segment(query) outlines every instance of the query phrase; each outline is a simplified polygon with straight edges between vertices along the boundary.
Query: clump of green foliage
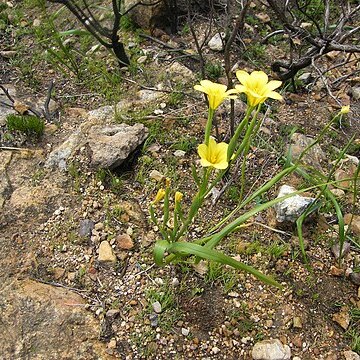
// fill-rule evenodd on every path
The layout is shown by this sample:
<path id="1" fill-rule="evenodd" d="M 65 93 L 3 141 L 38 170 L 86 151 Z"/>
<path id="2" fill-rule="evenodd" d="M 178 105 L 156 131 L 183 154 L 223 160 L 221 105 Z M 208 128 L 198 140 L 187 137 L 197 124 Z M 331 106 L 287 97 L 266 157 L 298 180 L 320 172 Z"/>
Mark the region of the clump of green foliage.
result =
<path id="1" fill-rule="evenodd" d="M 9 114 L 6 119 L 6 124 L 9 131 L 17 131 L 22 133 L 30 137 L 35 137 L 39 138 L 44 132 L 45 125 L 43 120 L 36 116 L 28 115 L 21 115 Z"/>

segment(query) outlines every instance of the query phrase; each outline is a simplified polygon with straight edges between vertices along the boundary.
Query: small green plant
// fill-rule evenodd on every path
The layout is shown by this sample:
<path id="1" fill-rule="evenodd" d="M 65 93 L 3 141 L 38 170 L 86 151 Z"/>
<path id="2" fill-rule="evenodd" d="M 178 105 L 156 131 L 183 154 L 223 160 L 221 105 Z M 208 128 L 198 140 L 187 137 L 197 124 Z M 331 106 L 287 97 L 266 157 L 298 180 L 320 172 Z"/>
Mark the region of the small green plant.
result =
<path id="1" fill-rule="evenodd" d="M 172 149 L 177 150 L 181 150 L 187 152 L 188 152 L 195 149 L 197 144 L 197 139 L 194 137 L 182 136 L 178 141 L 171 146 Z"/>
<path id="2" fill-rule="evenodd" d="M 21 115 L 9 114 L 6 119 L 6 124 L 9 131 L 17 131 L 26 135 L 30 137 L 36 137 L 38 138 L 43 135 L 44 131 L 45 125 L 43 120 L 36 116 L 28 115 Z"/>
<path id="3" fill-rule="evenodd" d="M 134 31 L 136 28 L 136 26 L 134 22 L 133 22 L 129 16 L 123 15 L 125 16 L 121 16 L 120 23 L 120 28 L 123 30 L 130 31 Z"/>
<path id="4" fill-rule="evenodd" d="M 214 63 L 208 62 L 205 67 L 205 73 L 208 78 L 212 80 L 216 81 L 222 76 L 224 71 L 222 66 L 218 63 Z"/>

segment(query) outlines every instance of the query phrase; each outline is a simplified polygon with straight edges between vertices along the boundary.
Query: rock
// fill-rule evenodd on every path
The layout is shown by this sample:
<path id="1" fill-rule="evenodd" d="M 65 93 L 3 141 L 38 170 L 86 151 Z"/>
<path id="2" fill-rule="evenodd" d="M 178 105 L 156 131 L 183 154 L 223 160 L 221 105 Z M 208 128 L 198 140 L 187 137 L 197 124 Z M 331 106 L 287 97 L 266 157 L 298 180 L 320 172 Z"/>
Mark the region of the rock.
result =
<path id="1" fill-rule="evenodd" d="M 130 154 L 144 142 L 148 134 L 147 128 L 142 124 L 136 124 L 132 126 L 125 124 L 121 124 L 117 125 L 111 125 L 106 127 L 100 126 L 95 126 L 90 129 L 88 136 L 88 144 L 92 153 L 91 158 L 91 165 L 96 168 L 106 168 L 113 169 L 119 166 L 128 158 Z"/>
<path id="2" fill-rule="evenodd" d="M 352 96 L 354 100 L 359 100 L 360 98 L 360 86 L 356 86 L 352 87 L 350 91 Z"/>
<path id="3" fill-rule="evenodd" d="M 64 276 L 65 272 L 65 269 L 60 267 L 54 267 L 56 268 L 52 269 L 52 273 L 55 280 L 59 280 L 60 279 Z"/>
<path id="4" fill-rule="evenodd" d="M 98 261 L 106 263 L 115 263 L 117 260 L 116 256 L 113 251 L 113 250 L 108 241 L 102 241 L 100 244 L 99 248 Z"/>
<path id="5" fill-rule="evenodd" d="M 18 113 L 11 107 L 5 106 L 1 103 L 5 103 L 11 105 L 11 103 L 7 96 L 5 94 L 1 88 L 0 91 L 0 126 L 5 125 L 6 123 L 6 117 L 10 114 L 14 114 Z M 9 84 L 3 84 L 4 88 L 7 89 L 11 97 L 15 98 L 16 96 L 16 91 L 14 86 Z"/>
<path id="6" fill-rule="evenodd" d="M 176 157 L 184 157 L 186 153 L 185 151 L 181 150 L 177 150 L 172 154 Z"/>
<path id="7" fill-rule="evenodd" d="M 265 23 L 269 23 L 271 20 L 269 15 L 265 13 L 256 13 L 255 15 L 261 22 Z"/>
<path id="8" fill-rule="evenodd" d="M 299 329 L 300 329 L 304 326 L 302 326 L 302 322 L 300 317 L 294 317 L 293 320 L 293 327 Z"/>
<path id="9" fill-rule="evenodd" d="M 95 225 L 93 221 L 89 219 L 83 219 L 85 220 L 81 220 L 79 226 L 79 235 L 83 237 L 90 237 L 93 229 L 94 229 L 94 225 Z"/>
<path id="10" fill-rule="evenodd" d="M 8 178 L 6 170 L 8 165 L 10 164 L 12 156 L 11 152 L 2 151 L 4 152 L 0 152 L 0 209 L 2 208 L 6 200 L 10 197 L 12 189 L 11 185 Z"/>
<path id="11" fill-rule="evenodd" d="M 134 244 L 131 238 L 128 234 L 122 234 L 118 236 L 117 235 L 116 242 L 118 247 L 123 250 L 129 250 L 133 248 L 134 246 Z"/>
<path id="12" fill-rule="evenodd" d="M 298 80 L 302 81 L 305 84 L 309 84 L 313 79 L 312 74 L 309 72 L 308 72 L 301 74 L 298 78 Z"/>
<path id="13" fill-rule="evenodd" d="M 282 201 L 274 205 L 274 208 L 276 212 L 276 220 L 280 223 L 287 222 L 294 223 L 298 218 L 307 208 L 311 204 L 312 204 L 315 199 L 298 195 L 295 195 Z M 277 198 L 296 192 L 296 189 L 291 186 L 287 185 L 281 185 Z"/>
<path id="14" fill-rule="evenodd" d="M 109 318 L 113 319 L 117 317 L 118 315 L 119 317 L 120 311 L 119 309 L 111 309 L 106 312 L 106 317 Z"/>
<path id="15" fill-rule="evenodd" d="M 43 113 L 45 112 L 45 108 L 44 106 L 46 101 L 46 97 L 41 97 L 37 99 L 36 100 L 35 104 L 35 108 L 39 113 Z M 51 99 L 50 99 L 48 107 L 49 107 L 49 111 L 51 115 L 52 114 L 56 113 L 59 109 L 60 108 L 58 103 L 55 100 Z M 27 100 L 31 103 L 32 103 L 32 99 L 30 98 Z"/>
<path id="16" fill-rule="evenodd" d="M 142 55 L 144 56 L 140 56 L 137 60 L 138 65 L 139 64 L 142 64 L 146 62 L 148 58 L 147 55 Z"/>
<path id="17" fill-rule="evenodd" d="M 6 59 L 10 59 L 14 57 L 17 53 L 17 51 L 13 50 L 3 50 L 5 51 L 0 51 L 0 56 Z"/>
<path id="18" fill-rule="evenodd" d="M 352 221 L 350 225 L 350 228 L 354 235 L 359 236 L 360 236 L 360 215 L 354 215 L 352 219 Z"/>
<path id="19" fill-rule="evenodd" d="M 74 132 L 67 140 L 56 149 L 51 152 L 45 164 L 46 167 L 52 168 L 57 167 L 62 170 L 66 170 L 71 157 L 77 153 L 80 148 L 88 148 L 87 154 L 90 165 L 95 168 L 112 169 L 116 168 L 122 164 L 137 147 L 141 145 L 148 135 L 148 129 L 142 124 L 136 124 L 132 126 L 126 124 L 112 125 L 98 125 L 96 121 L 89 121 L 82 124 L 79 129 Z"/>
<path id="20" fill-rule="evenodd" d="M 350 324 L 350 320 L 351 320 L 348 308 L 345 306 L 342 308 L 341 308 L 340 312 L 333 314 L 332 319 L 333 321 L 337 323 L 346 331 L 348 328 Z"/>
<path id="21" fill-rule="evenodd" d="M 343 354 L 345 358 L 345 360 L 360 360 L 360 355 L 352 351 L 344 351 Z"/>
<path id="22" fill-rule="evenodd" d="M 137 94 L 140 102 L 152 102 L 160 99 L 164 96 L 163 95 L 161 92 L 157 91 L 142 89 L 143 90 L 139 90 Z"/>
<path id="23" fill-rule="evenodd" d="M 149 175 L 150 178 L 155 180 L 156 181 L 160 182 L 161 181 L 166 177 L 158 171 L 156 170 L 152 170 Z"/>
<path id="24" fill-rule="evenodd" d="M 162 311 L 162 307 L 159 301 L 155 301 L 157 302 L 152 303 L 152 307 L 154 311 L 156 314 L 160 314 Z"/>
<path id="25" fill-rule="evenodd" d="M 340 258 L 340 243 L 337 243 L 333 245 L 331 249 L 334 255 L 337 260 Z M 347 255 L 350 251 L 350 243 L 346 242 L 344 242 L 343 245 L 341 257 L 343 257 Z"/>
<path id="26" fill-rule="evenodd" d="M 195 78 L 194 73 L 188 68 L 184 65 L 178 62 L 174 62 L 166 71 L 171 77 L 172 81 L 183 81 L 181 82 L 188 81 L 193 81 Z"/>
<path id="27" fill-rule="evenodd" d="M 330 190 L 332 194 L 336 197 L 340 199 L 343 198 L 344 198 L 345 194 L 344 190 L 336 188 Z"/>
<path id="28" fill-rule="evenodd" d="M 104 223 L 100 222 L 99 222 L 94 225 L 94 229 L 97 231 L 101 231 L 104 230 Z"/>
<path id="29" fill-rule="evenodd" d="M 338 185 L 345 188 L 349 188 L 350 186 L 350 180 L 345 180 L 351 178 L 351 175 L 349 174 L 345 171 L 341 169 L 337 169 L 334 174 L 334 177 L 337 182 L 337 186 Z"/>
<path id="30" fill-rule="evenodd" d="M 81 296 L 67 289 L 48 285 L 27 279 L 21 281 L 9 279 L 8 283 L 1 283 L 1 307 L 0 350 L 2 359 L 22 359 L 30 357 L 36 359 L 108 359 L 104 344 L 98 340 L 99 324 L 85 308 L 86 303 Z M 31 356 L 28 354 L 31 347 Z"/>
<path id="31" fill-rule="evenodd" d="M 151 314 L 149 315 L 150 325 L 153 327 L 157 327 L 158 325 L 158 314 Z"/>
<path id="32" fill-rule="evenodd" d="M 67 140 L 57 148 L 50 153 L 44 167 L 53 168 L 57 167 L 61 170 L 67 170 L 67 161 L 70 157 L 73 152 L 75 151 L 78 146 L 79 148 L 80 134 L 77 130 L 76 132 L 69 136 Z"/>
<path id="33" fill-rule="evenodd" d="M 208 45 L 211 50 L 216 51 L 222 51 L 224 48 L 224 44 L 223 39 L 225 39 L 225 33 L 223 32 L 219 33 L 217 33 L 209 40 Z"/>
<path id="34" fill-rule="evenodd" d="M 327 159 L 326 155 L 322 150 L 319 144 L 315 144 L 302 158 L 302 162 L 306 164 L 314 167 L 319 170 L 323 169 L 322 168 L 321 163 Z M 299 133 L 294 133 L 291 139 L 291 152 L 293 160 L 297 160 L 302 152 L 311 144 L 315 141 L 311 138 Z"/>
<path id="35" fill-rule="evenodd" d="M 252 350 L 252 358 L 255 360 L 287 360 L 291 358 L 291 351 L 289 345 L 283 345 L 280 340 L 276 339 L 269 340 L 264 340 L 259 342 L 255 344 Z"/>
<path id="36" fill-rule="evenodd" d="M 124 0 L 123 2 L 124 12 L 129 11 L 128 14 L 132 21 L 140 27 L 147 30 L 152 29 L 156 27 L 163 27 L 161 23 L 166 23 L 169 15 L 166 10 L 165 1 L 158 1 L 148 0 L 142 1 L 143 5 L 133 6 L 140 2 L 137 0 Z"/>
<path id="37" fill-rule="evenodd" d="M 28 208 L 32 206 L 38 207 L 42 205 L 46 205 L 50 206 L 52 202 L 52 199 L 57 197 L 57 195 L 64 192 L 64 190 L 57 188 L 55 184 L 48 181 L 43 182 L 41 186 L 22 186 L 14 190 L 12 194 L 11 193 L 10 203 L 13 207 L 17 208 L 24 209 Z"/>
<path id="38" fill-rule="evenodd" d="M 335 276 L 339 277 L 343 276 L 345 272 L 344 269 L 338 268 L 334 266 L 331 266 L 329 271 L 332 276 Z"/>
<path id="39" fill-rule="evenodd" d="M 188 336 L 190 332 L 189 329 L 185 328 L 183 328 L 182 327 L 181 332 L 183 336 Z"/>
<path id="40" fill-rule="evenodd" d="M 220 351 L 221 350 L 217 347 L 216 346 L 212 347 L 212 350 L 211 350 L 214 355 L 218 354 Z"/>
<path id="41" fill-rule="evenodd" d="M 113 106 L 106 105 L 96 109 L 89 111 L 88 116 L 89 121 L 109 122 L 113 120 L 115 115 L 115 111 Z"/>
<path id="42" fill-rule="evenodd" d="M 360 286 L 360 272 L 352 272 L 349 276 L 350 279 L 352 283 L 354 283 L 356 285 Z"/>

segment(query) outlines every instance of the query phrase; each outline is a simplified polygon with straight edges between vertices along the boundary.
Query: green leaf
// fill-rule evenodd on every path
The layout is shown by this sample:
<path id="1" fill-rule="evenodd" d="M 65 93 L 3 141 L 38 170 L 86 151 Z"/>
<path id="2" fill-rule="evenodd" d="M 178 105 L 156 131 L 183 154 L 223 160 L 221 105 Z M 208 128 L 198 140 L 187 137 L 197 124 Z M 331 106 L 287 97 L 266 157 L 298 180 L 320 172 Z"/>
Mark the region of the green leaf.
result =
<path id="1" fill-rule="evenodd" d="M 282 288 L 280 284 L 272 278 L 263 274 L 261 272 L 250 266 L 240 262 L 218 251 L 201 246 L 193 243 L 181 242 L 177 242 L 168 245 L 167 252 L 180 253 L 186 253 L 190 255 L 194 255 L 203 259 L 211 260 L 222 264 L 231 266 L 232 267 L 249 273 L 253 275 L 260 280 L 267 284 Z"/>
<path id="2" fill-rule="evenodd" d="M 76 35 L 87 35 L 91 34 L 87 31 L 79 29 L 74 29 L 70 30 L 64 31 L 58 33 L 60 37 L 61 36 Z"/>
<path id="3" fill-rule="evenodd" d="M 156 242 L 153 253 L 155 263 L 159 266 L 165 265 L 164 264 L 164 260 L 163 262 L 165 252 L 168 250 L 168 246 L 171 245 L 165 240 L 161 240 Z"/>

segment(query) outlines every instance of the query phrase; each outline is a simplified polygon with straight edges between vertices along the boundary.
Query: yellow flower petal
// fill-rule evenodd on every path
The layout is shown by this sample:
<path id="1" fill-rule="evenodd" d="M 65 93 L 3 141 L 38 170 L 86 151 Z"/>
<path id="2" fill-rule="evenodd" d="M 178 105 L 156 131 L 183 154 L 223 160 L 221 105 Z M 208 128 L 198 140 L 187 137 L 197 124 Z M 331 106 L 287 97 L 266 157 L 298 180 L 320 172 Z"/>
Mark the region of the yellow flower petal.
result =
<path id="1" fill-rule="evenodd" d="M 228 144 L 224 143 L 224 142 L 217 144 L 213 138 L 209 138 L 209 145 L 203 144 L 198 145 L 198 153 L 200 157 L 200 163 L 203 167 L 207 167 L 211 166 L 217 169 L 226 169 L 228 166 L 227 158 Z"/>
<path id="2" fill-rule="evenodd" d="M 242 70 L 238 70 L 236 73 L 236 77 L 237 77 L 241 84 L 245 85 L 250 76 L 246 71 Z"/>
<path id="3" fill-rule="evenodd" d="M 348 105 L 346 106 L 342 106 L 341 110 L 340 111 L 341 114 L 345 114 L 349 113 L 350 109 L 350 106 Z"/>
<path id="4" fill-rule="evenodd" d="M 236 75 L 242 85 L 235 85 L 236 90 L 247 95 L 248 104 L 253 107 L 266 101 L 267 98 L 270 98 L 278 100 L 282 100 L 282 96 L 278 92 L 272 91 L 281 86 L 281 81 L 274 80 L 268 81 L 268 76 L 262 71 L 254 71 L 250 74 L 242 70 L 237 70 Z"/>
<path id="5" fill-rule="evenodd" d="M 181 202 L 181 201 L 183 197 L 183 193 L 182 193 L 178 191 L 175 193 L 175 203 L 177 203 Z"/>
<path id="6" fill-rule="evenodd" d="M 253 71 L 250 75 L 250 76 L 252 79 L 252 81 L 255 81 L 259 87 L 265 86 L 268 82 L 268 77 L 264 72 L 260 71 Z"/>
<path id="7" fill-rule="evenodd" d="M 165 196 L 165 190 L 161 188 L 158 191 L 156 196 L 152 203 L 155 204 L 161 201 Z"/>
<path id="8" fill-rule="evenodd" d="M 268 95 L 268 97 L 274 99 L 279 100 L 283 100 L 282 94 L 281 96 L 279 93 L 278 93 L 274 91 L 271 91 Z"/>
<path id="9" fill-rule="evenodd" d="M 236 98 L 235 94 L 239 92 L 235 89 L 227 90 L 227 86 L 222 84 L 212 82 L 209 80 L 202 80 L 199 85 L 194 85 L 194 89 L 205 93 L 208 97 L 209 107 L 214 110 L 226 99 L 232 99 Z"/>
<path id="10" fill-rule="evenodd" d="M 268 82 L 267 86 L 269 90 L 274 90 L 281 86 L 282 82 L 277 80 L 272 80 Z"/>
<path id="11" fill-rule="evenodd" d="M 199 155 L 201 159 L 206 158 L 207 154 L 207 148 L 206 144 L 200 144 L 198 147 L 198 155 Z"/>

